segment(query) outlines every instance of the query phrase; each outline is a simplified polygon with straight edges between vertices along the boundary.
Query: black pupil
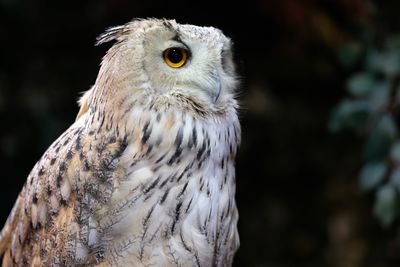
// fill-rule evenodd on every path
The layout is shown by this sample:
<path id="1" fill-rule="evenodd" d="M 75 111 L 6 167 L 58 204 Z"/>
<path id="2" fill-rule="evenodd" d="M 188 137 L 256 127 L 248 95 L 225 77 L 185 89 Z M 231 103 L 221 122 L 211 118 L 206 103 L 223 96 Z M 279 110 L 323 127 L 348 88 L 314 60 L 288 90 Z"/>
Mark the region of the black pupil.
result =
<path id="1" fill-rule="evenodd" d="M 183 58 L 183 54 L 181 50 L 182 49 L 176 48 L 171 48 L 168 52 L 168 54 L 167 55 L 169 60 L 173 63 L 179 63 L 181 62 Z"/>

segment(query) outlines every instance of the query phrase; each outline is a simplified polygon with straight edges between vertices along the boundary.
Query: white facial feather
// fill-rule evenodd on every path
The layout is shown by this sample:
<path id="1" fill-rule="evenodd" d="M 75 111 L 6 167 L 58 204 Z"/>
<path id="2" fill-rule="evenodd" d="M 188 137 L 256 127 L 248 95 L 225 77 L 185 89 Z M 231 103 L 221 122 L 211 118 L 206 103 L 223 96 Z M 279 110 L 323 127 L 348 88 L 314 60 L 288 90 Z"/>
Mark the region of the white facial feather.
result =
<path id="1" fill-rule="evenodd" d="M 208 113 L 223 113 L 232 100 L 237 85 L 232 58 L 232 45 L 230 39 L 223 35 L 221 31 L 212 27 L 201 27 L 190 25 L 181 25 L 174 21 L 156 20 L 138 20 L 121 27 L 112 28 L 100 38 L 100 43 L 116 38 L 118 42 L 109 52 L 104 59 L 97 83 L 109 83 L 118 84 L 118 90 L 125 86 L 132 88 L 132 84 L 125 84 L 125 82 L 134 80 L 138 82 L 137 90 L 148 97 L 157 97 L 162 104 L 183 105 L 175 100 L 177 95 L 188 99 L 201 107 L 202 111 Z M 185 65 L 179 68 L 173 68 L 167 65 L 163 57 L 163 51 L 172 47 L 186 48 L 189 56 Z M 111 96 L 115 99 L 115 93 Z"/>

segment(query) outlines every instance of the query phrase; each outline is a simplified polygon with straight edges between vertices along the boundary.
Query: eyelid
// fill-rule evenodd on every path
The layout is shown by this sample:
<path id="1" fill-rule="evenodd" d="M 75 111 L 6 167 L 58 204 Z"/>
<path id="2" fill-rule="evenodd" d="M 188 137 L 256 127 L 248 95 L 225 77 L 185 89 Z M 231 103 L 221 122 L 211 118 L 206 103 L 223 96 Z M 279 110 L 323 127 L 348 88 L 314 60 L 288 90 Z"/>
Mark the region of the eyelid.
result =
<path id="1" fill-rule="evenodd" d="M 190 49 L 188 45 L 181 40 L 179 39 L 174 39 L 167 41 L 165 47 L 163 47 L 162 51 L 164 51 L 169 48 L 173 47 L 182 48 L 186 50 L 188 58 L 188 61 L 191 58 L 192 54 Z"/>

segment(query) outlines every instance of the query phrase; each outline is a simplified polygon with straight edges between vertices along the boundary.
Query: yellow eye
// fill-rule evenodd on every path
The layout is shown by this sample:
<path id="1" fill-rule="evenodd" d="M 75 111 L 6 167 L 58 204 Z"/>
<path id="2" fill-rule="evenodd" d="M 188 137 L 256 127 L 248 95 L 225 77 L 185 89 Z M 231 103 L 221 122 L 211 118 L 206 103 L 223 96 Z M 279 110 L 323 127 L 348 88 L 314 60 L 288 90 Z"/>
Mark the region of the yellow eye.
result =
<path id="1" fill-rule="evenodd" d="M 166 49 L 163 53 L 163 58 L 167 65 L 173 68 L 179 68 L 185 65 L 186 62 L 188 57 L 188 53 L 184 48 L 176 47 Z"/>

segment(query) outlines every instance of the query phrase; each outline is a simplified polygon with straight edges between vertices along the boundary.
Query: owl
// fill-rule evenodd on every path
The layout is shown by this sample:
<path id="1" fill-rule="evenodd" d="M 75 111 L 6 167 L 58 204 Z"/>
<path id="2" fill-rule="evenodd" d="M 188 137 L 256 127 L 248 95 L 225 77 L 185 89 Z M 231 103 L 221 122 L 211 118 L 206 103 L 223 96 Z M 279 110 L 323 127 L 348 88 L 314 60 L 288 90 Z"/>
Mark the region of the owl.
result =
<path id="1" fill-rule="evenodd" d="M 0 251 L 3 256 L 3 266 L 230 266 L 239 244 L 237 227 L 238 213 L 235 201 L 235 157 L 240 141 L 240 126 L 237 114 L 238 105 L 235 96 L 238 83 L 232 56 L 232 42 L 217 28 L 178 24 L 174 20 L 156 19 L 142 19 L 109 29 L 97 39 L 97 44 L 113 41 L 113 45 L 104 56 L 95 84 L 79 99 L 80 109 L 75 122 L 51 145 L 34 167 L 19 195 L 0 236 Z"/>

